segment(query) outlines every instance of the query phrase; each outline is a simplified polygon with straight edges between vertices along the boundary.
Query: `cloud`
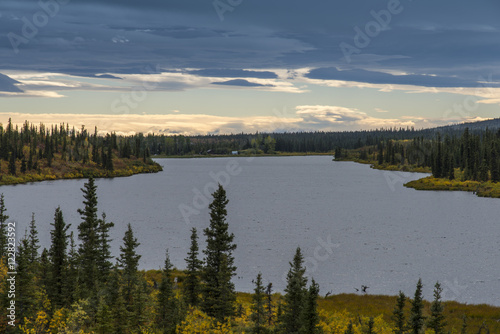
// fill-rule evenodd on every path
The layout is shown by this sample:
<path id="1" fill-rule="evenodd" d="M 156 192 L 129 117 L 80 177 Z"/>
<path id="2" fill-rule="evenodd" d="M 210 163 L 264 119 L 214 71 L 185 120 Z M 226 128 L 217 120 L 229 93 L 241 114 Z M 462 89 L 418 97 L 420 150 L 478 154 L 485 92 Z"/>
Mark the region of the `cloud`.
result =
<path id="1" fill-rule="evenodd" d="M 3 74 L 0 74 L 0 92 L 9 92 L 13 93 L 17 92 L 21 92 L 23 91 L 16 86 L 19 82 Z"/>
<path id="2" fill-rule="evenodd" d="M 273 85 L 269 85 L 269 84 L 266 85 L 253 82 L 250 82 L 244 79 L 233 79 L 235 80 L 231 80 L 219 82 L 212 82 L 212 84 L 219 85 L 237 86 L 248 87 L 273 87 Z"/>
<path id="3" fill-rule="evenodd" d="M 389 111 L 379 108 L 375 108 L 375 111 L 381 113 L 385 113 L 389 112 Z"/>
<path id="4" fill-rule="evenodd" d="M 305 75 L 309 79 L 333 80 L 370 83 L 374 84 L 399 85 L 409 85 L 427 87 L 475 87 L 479 85 L 477 78 L 468 80 L 459 78 L 455 76 L 438 76 L 433 74 L 429 75 L 417 74 L 402 74 L 396 75 L 389 73 L 378 71 L 371 71 L 362 69 L 350 70 L 339 70 L 333 67 L 326 68 L 315 68 Z M 500 87 L 500 83 L 494 82 L 488 82 L 482 84 L 491 87 Z"/>
<path id="5" fill-rule="evenodd" d="M 209 77 L 224 77 L 229 78 L 233 77 L 240 78 L 244 77 L 247 78 L 273 79 L 279 78 L 275 72 L 268 71 L 243 70 L 239 69 L 199 69 L 197 70 L 191 70 L 187 71 L 187 73 L 200 76 Z"/>
<path id="6" fill-rule="evenodd" d="M 275 112 L 274 115 L 264 116 L 219 116 L 203 114 L 183 114 L 176 112 L 164 115 L 152 114 L 122 114 L 118 115 L 92 114 L 39 114 L 17 113 L 0 113 L 0 119 L 12 118 L 12 123 L 22 125 L 26 119 L 35 124 L 42 122 L 47 125 L 65 123 L 79 128 L 84 124 L 88 129 L 97 126 L 100 133 L 115 132 L 119 134 L 152 133 L 159 133 L 167 135 L 178 134 L 188 135 L 205 134 L 218 134 L 268 132 L 301 131 L 342 131 L 376 129 L 394 127 L 405 127 L 426 128 L 468 121 L 485 120 L 479 117 L 459 118 L 425 119 L 421 117 L 406 116 L 399 119 L 395 118 L 380 118 L 371 116 L 357 109 L 337 106 L 313 105 L 302 105 L 296 107 L 295 114 L 291 114 Z"/>

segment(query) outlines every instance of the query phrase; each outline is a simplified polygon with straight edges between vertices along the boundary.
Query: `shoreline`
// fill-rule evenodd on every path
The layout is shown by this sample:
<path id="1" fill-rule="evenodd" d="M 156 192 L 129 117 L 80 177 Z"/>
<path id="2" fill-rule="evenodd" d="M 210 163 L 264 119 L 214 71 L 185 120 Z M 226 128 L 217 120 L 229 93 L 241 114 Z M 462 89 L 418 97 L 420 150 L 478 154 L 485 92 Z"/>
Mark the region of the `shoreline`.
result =
<path id="1" fill-rule="evenodd" d="M 460 191 L 471 192 L 479 197 L 492 198 L 500 198 L 500 183 L 494 183 L 490 181 L 478 181 L 468 180 L 462 181 L 458 178 L 451 180 L 447 178 L 435 178 L 431 175 L 423 178 L 405 183 L 403 187 L 411 188 L 416 190 L 431 191 Z M 430 168 L 408 166 L 386 165 L 378 165 L 372 161 L 368 161 L 355 159 L 332 160 L 334 161 L 348 161 L 363 164 L 369 164 L 371 168 L 380 170 L 393 171 L 416 173 L 431 173 Z M 461 174 L 460 170 L 456 170 L 455 174 Z"/>
<path id="2" fill-rule="evenodd" d="M 209 155 L 152 155 L 151 158 L 154 159 L 185 159 L 208 158 L 239 158 L 262 157 L 280 157 L 303 156 L 331 156 L 334 154 L 330 152 L 328 153 L 319 153 L 315 152 L 313 153 L 286 153 L 264 154 L 265 153 L 259 154 L 225 154 L 217 155 L 219 154 Z"/>
<path id="3" fill-rule="evenodd" d="M 151 164 L 143 163 L 137 164 L 137 161 L 130 161 L 129 164 L 111 171 L 99 169 L 96 169 L 95 166 L 74 167 L 68 171 L 63 172 L 49 168 L 45 168 L 39 173 L 32 172 L 16 176 L 7 174 L 0 175 L 0 186 L 16 185 L 33 183 L 47 181 L 78 179 L 85 179 L 91 176 L 95 178 L 105 178 L 126 177 L 139 174 L 156 173 L 163 170 L 162 166 L 155 162 Z"/>

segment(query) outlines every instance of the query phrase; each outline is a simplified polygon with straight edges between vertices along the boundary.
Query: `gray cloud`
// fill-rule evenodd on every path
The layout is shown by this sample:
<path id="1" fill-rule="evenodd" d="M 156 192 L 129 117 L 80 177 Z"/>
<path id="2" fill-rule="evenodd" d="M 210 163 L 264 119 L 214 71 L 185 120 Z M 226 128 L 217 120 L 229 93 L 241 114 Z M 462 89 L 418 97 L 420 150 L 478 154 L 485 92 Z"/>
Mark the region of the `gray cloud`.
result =
<path id="1" fill-rule="evenodd" d="M 468 79 L 446 76 L 412 74 L 396 75 L 375 71 L 371 71 L 359 69 L 355 70 L 345 70 L 339 71 L 337 68 L 320 68 L 314 69 L 307 73 L 306 77 L 313 79 L 350 81 L 363 82 L 375 84 L 386 84 L 409 85 L 413 85 L 427 87 L 476 87 L 480 84 L 477 78 Z M 487 84 L 490 87 L 500 87 L 500 83 L 496 82 L 491 82 Z"/>
<path id="2" fill-rule="evenodd" d="M 15 84 L 19 84 L 19 82 L 5 75 L 0 73 L 0 91 L 7 92 L 22 92 L 22 90 L 18 88 Z"/>
<path id="3" fill-rule="evenodd" d="M 238 78 L 244 77 L 249 78 L 272 79 L 278 78 L 276 73 L 268 71 L 255 71 L 236 69 L 204 69 L 200 70 L 194 70 L 188 71 L 188 73 L 200 76 L 211 77 L 234 77 Z"/>
<path id="4" fill-rule="evenodd" d="M 247 1 L 225 13 L 225 19 L 221 22 L 211 2 L 201 2 L 194 0 L 149 0 L 140 2 L 127 0 L 73 0 L 59 8 L 46 24 L 37 28 L 37 32 L 18 45 L 19 53 L 14 53 L 9 33 L 22 37 L 26 20 L 33 25 L 35 15 L 43 11 L 37 1 L 5 0 L 0 4 L 1 17 L 0 62 L 3 70 L 52 72 L 91 77 L 102 73 L 143 74 L 146 66 L 159 66 L 163 69 L 199 69 L 198 76 L 223 77 L 224 71 L 228 77 L 241 78 L 271 78 L 272 72 L 237 73 L 245 69 L 279 69 L 319 68 L 309 74 L 317 78 L 328 75 L 345 76 L 344 80 L 358 80 L 364 82 L 402 82 L 417 85 L 443 87 L 473 86 L 480 76 L 499 77 L 500 27 L 497 16 L 500 4 L 494 1 L 417 1 L 401 0 L 402 12 L 392 17 L 388 27 L 372 38 L 366 47 L 362 48 L 348 65 L 338 45 L 343 42 L 353 44 L 356 33 L 353 28 L 365 29 L 367 23 L 374 20 L 372 13 L 387 9 L 388 0 L 358 1 L 329 1 L 315 0 L 306 2 L 297 0 Z M 380 69 L 412 73 L 404 78 L 375 73 Z M 335 67 L 352 70 L 344 73 L 327 73 L 326 69 Z"/>
<path id="5" fill-rule="evenodd" d="M 212 84 L 219 85 L 237 86 L 248 87 L 274 87 L 273 85 L 267 84 L 262 84 L 246 81 L 248 80 L 240 79 L 233 79 L 235 80 L 231 80 L 220 82 L 212 82 Z"/>

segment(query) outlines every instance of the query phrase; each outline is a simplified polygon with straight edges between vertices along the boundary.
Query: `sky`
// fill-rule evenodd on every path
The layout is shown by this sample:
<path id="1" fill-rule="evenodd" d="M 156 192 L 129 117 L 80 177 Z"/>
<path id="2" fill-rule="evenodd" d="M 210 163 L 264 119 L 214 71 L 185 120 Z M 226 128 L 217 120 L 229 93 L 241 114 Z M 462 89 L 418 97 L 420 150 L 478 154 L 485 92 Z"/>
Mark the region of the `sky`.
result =
<path id="1" fill-rule="evenodd" d="M 492 0 L 338 0 L 334 1 L 260 0 L 1 0 L 0 9 L 0 122 L 4 124 L 10 119 L 18 125 L 27 120 L 34 123 L 56 124 L 64 122 L 76 126 L 97 127 L 100 132 L 115 131 L 119 133 L 210 134 L 264 131 L 339 131 L 396 127 L 413 127 L 417 129 L 500 117 L 500 2 Z"/>

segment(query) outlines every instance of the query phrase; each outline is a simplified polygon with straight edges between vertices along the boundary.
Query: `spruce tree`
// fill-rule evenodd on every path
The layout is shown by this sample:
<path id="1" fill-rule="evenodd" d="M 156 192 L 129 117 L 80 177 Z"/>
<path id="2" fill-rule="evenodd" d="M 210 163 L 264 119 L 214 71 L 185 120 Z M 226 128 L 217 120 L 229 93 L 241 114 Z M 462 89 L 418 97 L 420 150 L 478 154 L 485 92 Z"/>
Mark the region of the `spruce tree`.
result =
<path id="1" fill-rule="evenodd" d="M 409 322 L 408 326 L 412 334 L 419 334 L 423 333 L 424 329 L 424 325 L 425 319 L 423 315 L 423 310 L 422 289 L 423 285 L 422 284 L 421 279 L 419 279 L 417 285 L 415 293 L 414 298 L 411 302 L 411 308 Z"/>
<path id="2" fill-rule="evenodd" d="M 273 319 L 273 314 L 272 295 L 272 284 L 271 282 L 267 285 L 266 289 L 265 294 L 266 292 L 266 310 L 268 326 L 271 327 Z"/>
<path id="3" fill-rule="evenodd" d="M 234 234 L 228 232 L 228 224 L 226 220 L 227 211 L 226 206 L 228 202 L 224 188 L 219 184 L 218 190 L 213 193 L 213 202 L 209 205 L 210 213 L 210 226 L 204 230 L 207 244 L 204 254 L 206 255 L 205 261 L 205 265 L 202 276 L 204 284 L 202 291 L 203 300 L 201 305 L 204 312 L 220 321 L 234 314 L 234 304 L 236 299 L 236 295 L 234 291 L 234 285 L 230 280 L 235 274 L 234 258 L 232 252 L 237 248 L 233 242 Z"/>
<path id="4" fill-rule="evenodd" d="M 203 262 L 198 259 L 199 249 L 197 232 L 196 228 L 192 228 L 191 233 L 191 245 L 188 254 L 187 258 L 185 260 L 187 264 L 186 277 L 183 283 L 183 287 L 184 297 L 187 303 L 192 306 L 197 306 L 199 302 L 199 295 L 201 287 L 200 282 L 200 272 L 202 268 Z"/>
<path id="5" fill-rule="evenodd" d="M 434 290 L 434 299 L 432 303 L 430 311 L 431 311 L 431 315 L 428 322 L 428 328 L 431 328 L 435 334 L 444 334 L 444 328 L 446 324 L 445 321 L 445 317 L 443 313 L 444 311 L 444 307 L 441 300 L 441 294 L 443 290 L 439 282 L 436 282 Z"/>
<path id="6" fill-rule="evenodd" d="M 72 305 L 76 299 L 76 295 L 79 289 L 78 284 L 78 271 L 79 257 L 74 238 L 74 234 L 72 230 L 69 236 L 69 246 L 67 274 L 67 278 L 64 282 L 63 290 L 64 300 L 66 306 Z"/>
<path id="7" fill-rule="evenodd" d="M 162 275 L 162 280 L 159 287 L 157 310 L 157 320 L 158 328 L 166 334 L 173 334 L 179 321 L 179 304 L 174 292 L 174 288 L 172 280 L 172 266 L 167 249 L 166 254 L 165 266 Z"/>
<path id="8" fill-rule="evenodd" d="M 106 160 L 105 165 L 106 169 L 110 171 L 113 171 L 114 169 L 112 158 L 112 149 L 111 144 L 109 144 L 106 156 Z"/>
<path id="9" fill-rule="evenodd" d="M 266 317 L 264 308 L 265 302 L 265 296 L 264 287 L 262 284 L 262 275 L 259 271 L 256 280 L 252 282 L 255 284 L 254 293 L 252 296 L 251 314 L 250 319 L 253 322 L 251 330 L 252 333 L 259 334 L 266 333 L 266 329 L 265 327 L 266 321 Z"/>
<path id="10" fill-rule="evenodd" d="M 16 174 L 16 158 L 15 151 L 13 151 L 10 153 L 9 166 L 9 170 L 10 174 L 15 176 Z"/>
<path id="11" fill-rule="evenodd" d="M 302 312 L 301 319 L 302 326 L 300 330 L 300 334 L 317 334 L 321 333 L 321 329 L 318 327 L 319 323 L 319 315 L 317 309 L 317 302 L 319 291 L 319 285 L 312 278 L 311 284 L 306 294 L 305 299 L 304 307 Z"/>
<path id="12" fill-rule="evenodd" d="M 17 317 L 20 321 L 20 324 L 24 324 L 24 319 L 33 317 L 36 312 L 36 306 L 37 286 L 35 281 L 36 273 L 34 266 L 30 261 L 31 254 L 29 242 L 29 238 L 26 234 L 19 242 L 16 257 L 17 266 L 16 270 L 18 274 L 16 277 L 16 313 Z"/>
<path id="13" fill-rule="evenodd" d="M 64 287 L 68 278 L 67 275 L 68 262 L 67 251 L 69 236 L 67 232 L 70 226 L 65 223 L 61 209 L 59 207 L 55 210 L 54 223 L 52 223 L 53 229 L 50 233 L 51 235 L 51 244 L 49 252 L 49 255 L 51 267 L 51 281 L 49 286 L 47 286 L 49 297 L 55 309 L 57 309 L 65 306 L 67 298 L 65 295 L 66 292 Z"/>
<path id="14" fill-rule="evenodd" d="M 110 229 L 115 226 L 113 222 L 106 222 L 106 214 L 102 212 L 102 217 L 98 223 L 97 231 L 99 240 L 98 244 L 99 250 L 97 258 L 97 263 L 98 279 L 102 284 L 106 284 L 112 268 L 113 266 L 110 260 L 113 258 L 111 254 L 111 241 L 109 234 Z"/>
<path id="15" fill-rule="evenodd" d="M 40 248 L 38 236 L 38 232 L 36 226 L 35 215 L 36 214 L 32 213 L 32 218 L 30 222 L 29 230 L 28 243 L 28 260 L 30 264 L 31 265 L 35 265 L 38 259 L 38 249 Z"/>
<path id="16" fill-rule="evenodd" d="M 97 264 L 99 256 L 99 240 L 98 229 L 99 221 L 97 217 L 97 196 L 96 191 L 97 187 L 92 176 L 81 190 L 84 195 L 84 209 L 78 209 L 78 213 L 81 215 L 82 221 L 78 227 L 79 233 L 78 237 L 81 242 L 78 253 L 80 261 L 79 265 L 80 271 L 79 277 L 80 283 L 80 288 L 79 292 L 81 298 L 92 297 L 96 304 L 96 288 L 98 285 L 98 279 Z"/>
<path id="17" fill-rule="evenodd" d="M 285 291 L 283 313 L 283 325 L 285 332 L 290 334 L 299 332 L 301 325 L 300 321 L 305 303 L 306 289 L 307 279 L 304 275 L 306 270 L 303 266 L 304 261 L 300 247 L 297 247 L 293 260 L 290 264 L 291 267 L 287 275 L 287 284 Z"/>
<path id="18" fill-rule="evenodd" d="M 8 230 L 7 221 L 9 218 L 9 216 L 5 214 L 7 210 L 5 206 L 4 196 L 3 192 L 1 195 L 0 193 L 0 261 L 4 260 L 4 258 L 7 254 L 8 242 Z"/>
<path id="19" fill-rule="evenodd" d="M 106 295 L 107 299 L 107 304 L 110 305 L 111 313 L 111 324 L 112 330 L 110 333 L 120 334 L 123 333 L 128 333 L 130 329 L 131 315 L 129 310 L 127 310 L 127 303 L 124 296 L 123 291 L 123 286 L 121 277 L 120 272 L 116 266 L 112 271 L 109 279 L 108 290 Z"/>
<path id="20" fill-rule="evenodd" d="M 500 182 L 500 173 L 498 157 L 496 148 L 494 143 L 491 144 L 490 163 L 491 181 L 494 182 Z"/>
<path id="21" fill-rule="evenodd" d="M 406 324 L 404 310 L 406 299 L 406 298 L 405 294 L 401 291 L 399 291 L 399 295 L 396 302 L 396 305 L 392 313 L 394 313 L 393 314 L 392 318 L 394 322 L 394 326 L 393 333 L 398 334 L 404 334 L 406 331 Z"/>
<path id="22" fill-rule="evenodd" d="M 137 272 L 139 261 L 142 256 L 137 254 L 136 249 L 140 244 L 134 236 L 130 222 L 123 238 L 123 246 L 120 246 L 120 256 L 118 259 L 118 267 L 123 270 L 122 276 L 124 284 L 124 297 L 128 307 L 132 307 L 133 299 L 133 292 L 138 282 Z"/>
<path id="23" fill-rule="evenodd" d="M 150 323 L 154 322 L 154 318 L 152 312 L 152 308 L 154 308 L 154 305 L 151 300 L 150 295 L 151 290 L 145 278 L 140 277 L 139 283 L 135 291 L 134 300 L 134 307 L 132 311 L 134 315 L 134 319 L 131 325 L 137 328 L 146 328 Z"/>
<path id="24" fill-rule="evenodd" d="M 101 295 L 98 305 L 96 315 L 96 333 L 100 334 L 104 334 L 113 333 L 114 331 L 113 325 L 112 312 L 110 307 Z"/>

